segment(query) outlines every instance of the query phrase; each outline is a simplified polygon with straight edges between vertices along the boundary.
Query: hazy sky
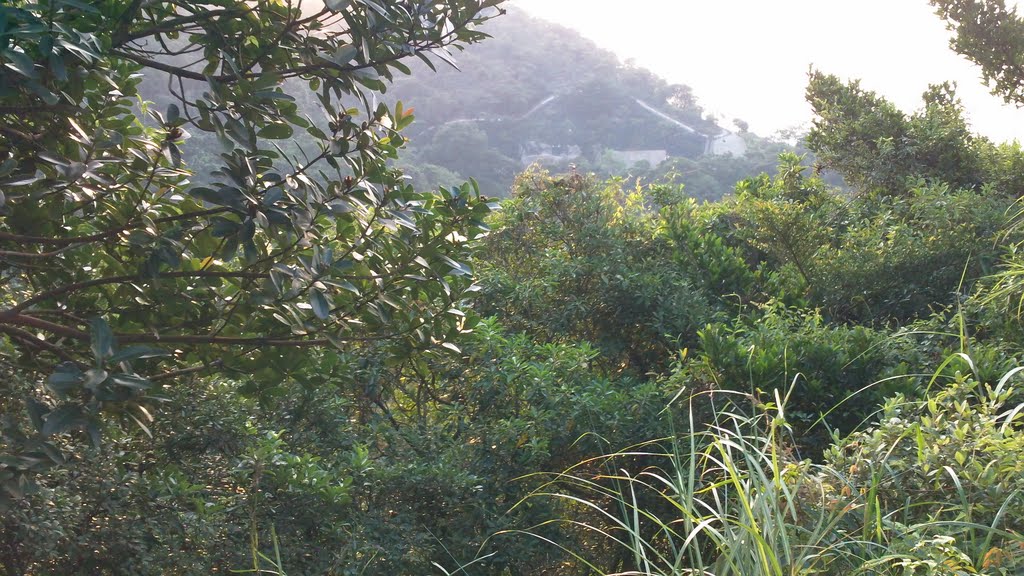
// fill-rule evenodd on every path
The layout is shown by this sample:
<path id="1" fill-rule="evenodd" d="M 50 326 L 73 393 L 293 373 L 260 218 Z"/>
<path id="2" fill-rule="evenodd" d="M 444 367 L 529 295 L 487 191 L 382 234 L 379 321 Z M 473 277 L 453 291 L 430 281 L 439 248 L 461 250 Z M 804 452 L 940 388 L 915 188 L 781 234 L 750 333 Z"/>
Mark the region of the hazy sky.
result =
<path id="1" fill-rule="evenodd" d="M 881 93 L 907 111 L 917 109 L 928 84 L 954 80 L 975 130 L 996 140 L 1024 139 L 1024 111 L 1004 104 L 980 83 L 980 70 L 948 49 L 949 32 L 924 0 L 600 0 L 512 0 L 533 15 L 571 27 L 625 59 L 631 58 L 670 81 L 690 85 L 707 111 L 717 114 L 728 128 L 735 116 L 749 121 L 753 131 L 766 135 L 780 129 L 808 123 L 812 114 L 803 96 L 809 65 L 845 78 L 860 78 L 864 87 Z"/>

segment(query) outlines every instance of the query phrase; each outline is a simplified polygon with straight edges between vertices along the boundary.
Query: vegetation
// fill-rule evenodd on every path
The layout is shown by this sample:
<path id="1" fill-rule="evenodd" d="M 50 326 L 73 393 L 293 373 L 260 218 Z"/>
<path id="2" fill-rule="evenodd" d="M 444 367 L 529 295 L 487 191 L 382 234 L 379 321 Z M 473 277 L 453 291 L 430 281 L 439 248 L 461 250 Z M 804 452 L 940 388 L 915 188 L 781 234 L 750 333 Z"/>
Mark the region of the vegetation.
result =
<path id="1" fill-rule="evenodd" d="M 929 88 L 921 109 L 907 113 L 854 83 L 813 71 L 807 91 L 817 121 L 798 149 L 748 136 L 745 159 L 694 155 L 694 142 L 635 106 L 635 98 L 663 109 L 670 118 L 713 129 L 686 86 L 672 86 L 563 32 L 503 11 L 498 0 L 450 0 L 428 3 L 331 0 L 315 9 L 286 1 L 45 0 L 0 6 L 0 434 L 0 574 L 732 574 L 1011 575 L 1024 568 L 1024 426 L 1021 226 L 1017 215 L 1024 151 L 972 135 L 952 85 Z M 989 49 L 1019 46 L 1019 21 L 998 2 L 934 2 L 958 34 L 955 46 L 985 67 L 995 90 L 1014 101 L 1021 78 Z M 675 151 L 677 159 L 608 179 L 602 167 L 610 141 Z M 519 144 L 530 139 L 582 150 L 579 165 L 554 174 L 518 163 Z M 443 87 L 445 77 L 481 85 L 485 74 L 522 79 L 519 101 Z M 494 65 L 511 43 L 516 67 L 555 55 L 534 73 Z M 440 70 L 464 48 L 464 74 Z M 484 198 L 507 184 L 511 192 L 499 205 Z M 623 111 L 613 122 L 596 121 L 605 108 Z M 456 182 L 480 165 L 482 181 Z M 431 120 L 413 125 L 412 107 Z"/>
<path id="2" fill-rule="evenodd" d="M 614 454 L 600 460 L 610 472 L 596 477 L 571 470 L 554 477 L 530 496 L 529 501 L 565 500 L 595 520 L 583 521 L 582 528 L 610 547 L 623 552 L 611 565 L 574 553 L 576 561 L 600 573 L 769 575 L 788 574 L 925 574 L 929 575 L 1016 574 L 1024 564 L 1024 540 L 1013 514 L 1021 509 L 1018 410 L 1005 410 L 1007 400 L 1020 393 L 1011 385 L 986 386 L 960 375 L 945 390 L 917 403 L 898 397 L 886 405 L 883 422 L 876 429 L 851 436 L 818 464 L 796 460 L 788 450 L 787 394 L 763 404 L 746 395 L 722 398 L 708 429 Z M 655 462 L 635 473 L 622 464 L 640 455 Z M 753 403 L 752 416 L 742 416 L 736 410 Z M 614 503 L 610 510 L 599 505 L 606 500 Z"/>

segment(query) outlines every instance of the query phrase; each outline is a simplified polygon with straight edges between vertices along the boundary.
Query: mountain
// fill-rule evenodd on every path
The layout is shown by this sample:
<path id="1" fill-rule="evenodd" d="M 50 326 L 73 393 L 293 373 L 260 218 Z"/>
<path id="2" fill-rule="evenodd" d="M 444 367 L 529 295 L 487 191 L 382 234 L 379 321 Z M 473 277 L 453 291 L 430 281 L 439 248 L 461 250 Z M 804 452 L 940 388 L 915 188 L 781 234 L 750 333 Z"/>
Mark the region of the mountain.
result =
<path id="1" fill-rule="evenodd" d="M 450 185 L 473 176 L 487 195 L 505 196 L 516 174 L 535 161 L 559 171 L 571 166 L 603 175 L 659 176 L 673 172 L 680 165 L 689 176 L 677 177 L 695 197 L 714 199 L 730 191 L 736 180 L 773 167 L 778 153 L 789 147 L 745 132 L 745 123 L 736 120 L 738 133 L 723 128 L 705 114 L 690 86 L 670 83 L 648 70 L 620 61 L 616 56 L 571 29 L 536 19 L 519 10 L 509 10 L 505 16 L 493 20 L 482 30 L 493 37 L 454 57 L 458 69 L 445 65 L 416 63 L 411 76 L 398 79 L 388 97 L 415 109 L 416 122 L 406 131 L 411 143 L 400 164 L 420 187 Z"/>

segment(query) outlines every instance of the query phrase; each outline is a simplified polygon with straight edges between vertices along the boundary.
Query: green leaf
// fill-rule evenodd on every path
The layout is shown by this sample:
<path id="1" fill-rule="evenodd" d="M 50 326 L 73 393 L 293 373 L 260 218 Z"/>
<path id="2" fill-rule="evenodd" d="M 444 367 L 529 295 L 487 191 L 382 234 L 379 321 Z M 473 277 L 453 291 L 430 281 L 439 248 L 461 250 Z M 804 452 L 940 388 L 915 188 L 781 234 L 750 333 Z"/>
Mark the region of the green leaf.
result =
<path id="1" fill-rule="evenodd" d="M 466 276 L 472 276 L 472 270 L 465 264 L 458 262 L 447 256 L 442 255 L 441 259 L 445 261 L 452 269 L 453 274 Z"/>
<path id="2" fill-rule="evenodd" d="M 244 260 L 249 265 L 255 264 L 260 258 L 260 253 L 255 243 L 251 240 L 246 240 L 242 243 Z"/>
<path id="3" fill-rule="evenodd" d="M 8 67 L 29 78 L 36 78 L 37 74 L 34 68 L 34 62 L 29 56 L 22 52 L 11 49 L 7 49 L 0 53 L 3 57 L 9 61 L 7 64 Z"/>
<path id="4" fill-rule="evenodd" d="M 386 18 L 388 17 L 388 12 L 384 7 L 377 3 L 372 0 L 363 0 L 363 3 L 368 6 L 380 15 Z"/>
<path id="5" fill-rule="evenodd" d="M 59 0 L 58 4 L 74 7 L 85 12 L 87 12 L 95 14 L 99 14 L 100 12 L 96 7 L 84 2 L 77 0 Z"/>
<path id="6" fill-rule="evenodd" d="M 48 58 L 51 72 L 56 79 L 62 82 L 67 81 L 68 77 L 67 69 L 62 56 L 52 52 Z"/>
<path id="7" fill-rule="evenodd" d="M 177 168 L 181 167 L 182 161 L 182 155 L 180 149 L 172 142 L 166 142 L 166 157 L 173 167 Z"/>
<path id="8" fill-rule="evenodd" d="M 215 238 L 222 238 L 234 235 L 236 234 L 240 227 L 240 223 L 229 219 L 218 216 L 214 216 L 211 220 L 210 234 Z"/>
<path id="9" fill-rule="evenodd" d="M 228 135 L 237 143 L 250 151 L 254 151 L 254 144 L 250 138 L 250 132 L 248 127 L 235 119 L 229 118 L 225 124 Z"/>
<path id="10" fill-rule="evenodd" d="M 345 10 L 351 4 L 350 0 L 325 0 L 324 5 L 330 10 L 335 12 L 339 12 Z"/>
<path id="11" fill-rule="evenodd" d="M 168 352 L 158 348 L 142 345 L 136 345 L 123 348 L 111 356 L 108 360 L 111 363 L 117 363 L 125 361 L 158 357 L 164 357 L 172 355 Z"/>
<path id="12" fill-rule="evenodd" d="M 41 431 L 43 436 L 47 437 L 64 432 L 79 426 L 83 423 L 83 415 L 80 406 L 75 404 L 66 404 L 59 407 L 46 415 L 44 424 Z"/>
<path id="13" fill-rule="evenodd" d="M 12 173 L 19 163 L 13 158 L 9 158 L 0 164 L 0 177 L 7 176 Z"/>
<path id="14" fill-rule="evenodd" d="M 52 106 L 57 104 L 60 100 L 59 97 L 47 88 L 38 82 L 32 81 L 27 81 L 26 85 L 47 104 Z"/>
<path id="15" fill-rule="evenodd" d="M 294 130 L 289 124 L 283 123 L 277 123 L 265 126 L 258 132 L 257 136 L 262 138 L 273 139 L 283 139 L 290 138 L 293 134 Z"/>
<path id="16" fill-rule="evenodd" d="M 100 448 L 102 443 L 101 440 L 100 424 L 96 418 L 85 419 L 83 418 L 82 423 L 79 425 L 84 427 L 94 448 Z"/>
<path id="17" fill-rule="evenodd" d="M 26 398 L 26 408 L 32 423 L 36 430 L 41 431 L 44 425 L 44 419 L 48 411 L 47 407 L 33 398 Z"/>
<path id="18" fill-rule="evenodd" d="M 107 322 L 101 318 L 95 317 L 90 322 L 91 349 L 94 357 L 99 365 L 112 356 L 114 352 L 114 336 Z"/>
<path id="19" fill-rule="evenodd" d="M 48 377 L 47 382 L 47 388 L 56 393 L 63 395 L 81 384 L 83 377 L 83 373 L 76 367 L 72 364 L 66 363 L 58 366 L 55 372 Z"/>
<path id="20" fill-rule="evenodd" d="M 361 295 L 361 291 L 354 285 L 350 282 L 346 280 L 336 280 L 324 278 L 326 279 L 321 280 L 326 284 L 340 288 L 348 291 L 358 296 Z"/>
<path id="21" fill-rule="evenodd" d="M 63 464 L 67 461 L 64 455 L 56 446 L 49 442 L 43 442 L 40 446 L 41 451 L 55 464 Z"/>
<path id="22" fill-rule="evenodd" d="M 99 385 L 106 381 L 109 375 L 107 371 L 99 368 L 93 368 L 85 371 L 85 378 L 83 382 L 83 386 L 88 389 L 95 391 Z"/>
<path id="23" fill-rule="evenodd" d="M 338 46 L 338 48 L 331 57 L 330 60 L 335 63 L 343 66 L 349 64 L 358 52 L 357 48 L 353 45 Z"/>
<path id="24" fill-rule="evenodd" d="M 315 315 L 322 320 L 327 319 L 330 315 L 331 307 L 325 295 L 319 290 L 314 289 L 310 291 L 310 303 Z"/>
<path id="25" fill-rule="evenodd" d="M 136 390 L 145 390 L 151 388 L 154 384 L 149 380 L 136 375 L 126 374 L 113 374 L 110 378 L 115 384 Z"/>

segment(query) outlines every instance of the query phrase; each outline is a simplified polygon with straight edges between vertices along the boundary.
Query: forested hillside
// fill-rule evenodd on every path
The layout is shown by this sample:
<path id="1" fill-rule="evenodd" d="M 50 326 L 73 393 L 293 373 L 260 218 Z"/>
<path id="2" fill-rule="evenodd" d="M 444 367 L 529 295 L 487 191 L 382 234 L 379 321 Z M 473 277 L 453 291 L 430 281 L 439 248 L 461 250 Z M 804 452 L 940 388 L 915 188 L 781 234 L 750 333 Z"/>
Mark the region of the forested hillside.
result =
<path id="1" fill-rule="evenodd" d="M 410 144 L 401 165 L 424 187 L 452 184 L 473 176 L 487 195 L 506 197 L 515 175 L 535 160 L 554 170 L 566 170 L 572 165 L 584 172 L 647 178 L 660 161 L 643 161 L 640 166 L 609 151 L 658 150 L 682 162 L 674 165 L 670 159 L 662 169 L 662 173 L 675 169 L 693 197 L 716 199 L 729 192 L 736 180 L 769 168 L 779 152 L 789 148 L 743 131 L 742 137 L 752 150 L 749 158 L 739 154 L 718 158 L 704 152 L 708 138 L 725 132 L 705 114 L 691 86 L 668 83 L 648 70 L 620 62 L 616 56 L 572 30 L 533 18 L 514 9 L 481 29 L 493 37 L 475 49 L 453 54 L 457 68 L 435 64 L 436 74 L 426 64 L 414 63 L 412 76 L 398 80 L 389 97 L 414 105 L 417 120 L 409 129 Z M 741 130 L 728 119 L 727 129 Z"/>
<path id="2" fill-rule="evenodd" d="M 917 110 L 903 110 L 852 80 L 813 70 L 805 93 L 815 115 L 806 154 L 750 136 L 744 158 L 695 154 L 696 143 L 629 98 L 639 99 L 674 120 L 712 131 L 688 90 L 627 66 L 570 33 L 503 10 L 502 0 L 397 1 L 331 0 L 316 6 L 285 0 L 16 0 L 0 6 L 0 490 L 0 576 L 276 574 L 655 575 L 1010 576 L 1024 571 L 1024 239 L 1019 202 L 1024 193 L 1024 149 L 973 134 L 953 85 L 928 87 Z M 953 48 L 980 66 L 997 95 L 1024 105 L 1024 21 L 997 0 L 930 0 L 954 36 Z M 589 171 L 609 160 L 610 141 L 680 154 L 660 166 L 626 168 L 641 181 Z M 578 146 L 584 159 L 566 171 L 516 164 L 520 137 L 563 151 Z M 465 176 L 480 169 L 480 184 L 417 185 Z M 523 89 L 491 93 L 487 83 Z M 465 72 L 443 68 L 457 56 Z"/>

